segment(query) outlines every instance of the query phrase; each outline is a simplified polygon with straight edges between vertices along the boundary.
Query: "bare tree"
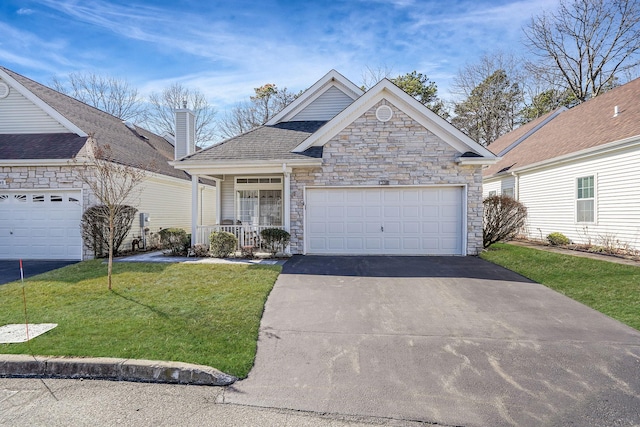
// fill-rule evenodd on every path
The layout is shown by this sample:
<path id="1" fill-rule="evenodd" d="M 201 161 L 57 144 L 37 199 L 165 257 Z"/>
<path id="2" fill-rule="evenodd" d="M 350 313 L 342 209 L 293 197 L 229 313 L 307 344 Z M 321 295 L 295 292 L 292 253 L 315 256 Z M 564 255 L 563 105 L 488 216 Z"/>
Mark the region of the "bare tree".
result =
<path id="1" fill-rule="evenodd" d="M 103 146 L 99 145 L 92 134 L 87 141 L 87 155 L 85 159 L 74 159 L 74 165 L 79 166 L 77 170 L 80 178 L 88 187 L 99 203 L 105 207 L 100 210 L 105 217 L 104 221 L 109 224 L 108 249 L 108 289 L 112 290 L 112 272 L 115 236 L 115 219 L 121 215 L 121 210 L 130 209 L 126 202 L 140 194 L 141 190 L 140 185 L 146 177 L 146 169 L 141 166 L 137 167 L 118 163 L 113 160 L 111 147 L 107 144 Z"/>
<path id="2" fill-rule="evenodd" d="M 541 61 L 526 64 L 531 71 L 547 78 L 551 84 L 561 80 L 564 89 L 569 90 L 578 102 L 582 102 L 601 93 L 616 84 L 617 78 L 640 63 L 640 5 L 639 0 L 561 0 L 556 12 L 545 12 L 533 18 L 525 30 L 528 47 Z"/>
<path id="3" fill-rule="evenodd" d="M 215 124 L 216 109 L 208 102 L 204 94 L 200 90 L 188 88 L 179 83 L 174 83 L 163 90 L 159 93 L 154 92 L 149 97 L 149 109 L 145 123 L 154 133 L 161 134 L 166 132 L 175 137 L 175 125 L 174 110 L 186 106 L 194 111 L 196 119 L 196 142 L 202 145 L 207 145 L 216 139 Z"/>
<path id="4" fill-rule="evenodd" d="M 368 66 L 362 71 L 361 82 L 362 80 L 361 89 L 365 91 L 376 85 L 377 83 L 385 78 L 389 78 L 393 74 L 393 69 L 385 64 L 385 65 L 374 67 Z"/>
<path id="5" fill-rule="evenodd" d="M 145 109 L 144 99 L 139 95 L 138 90 L 130 85 L 127 80 L 88 72 L 84 73 L 76 72 L 68 74 L 65 79 L 54 77 L 52 84 L 53 88 L 58 91 L 124 120 L 138 121 L 144 117 Z"/>
<path id="6" fill-rule="evenodd" d="M 250 101 L 240 103 L 235 106 L 219 121 L 218 125 L 219 133 L 225 138 L 229 138 L 248 131 L 262 125 L 278 113 L 291 102 L 302 93 L 295 94 L 291 92 L 286 88 L 279 89 L 275 84 L 268 83 L 258 88 L 254 88 L 254 95 L 250 97 Z"/>

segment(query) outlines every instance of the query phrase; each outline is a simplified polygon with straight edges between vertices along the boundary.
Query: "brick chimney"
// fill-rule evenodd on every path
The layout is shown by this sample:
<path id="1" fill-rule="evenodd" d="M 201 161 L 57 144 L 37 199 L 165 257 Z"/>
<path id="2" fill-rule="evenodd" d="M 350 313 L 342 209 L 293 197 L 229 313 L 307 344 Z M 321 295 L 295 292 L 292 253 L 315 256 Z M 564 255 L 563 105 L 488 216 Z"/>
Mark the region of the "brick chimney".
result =
<path id="1" fill-rule="evenodd" d="M 185 104 L 184 108 L 175 110 L 175 160 L 194 153 L 195 151 L 195 113 L 189 109 L 187 109 Z"/>

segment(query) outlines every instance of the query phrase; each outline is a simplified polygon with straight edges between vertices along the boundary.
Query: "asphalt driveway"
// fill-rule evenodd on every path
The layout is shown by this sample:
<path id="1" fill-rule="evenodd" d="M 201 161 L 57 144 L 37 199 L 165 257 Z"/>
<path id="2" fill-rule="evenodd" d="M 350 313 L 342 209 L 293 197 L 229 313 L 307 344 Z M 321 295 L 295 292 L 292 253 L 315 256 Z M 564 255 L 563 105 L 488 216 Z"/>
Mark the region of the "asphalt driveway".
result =
<path id="1" fill-rule="evenodd" d="M 420 421 L 457 426 L 546 425 L 605 426 L 640 425 L 640 333 L 551 290 L 475 257 L 330 257 L 296 256 L 287 262 L 267 302 L 260 329 L 256 363 L 248 378 L 226 390 L 223 402 L 258 406 L 360 416 L 372 416 L 404 421 Z"/>
<path id="2" fill-rule="evenodd" d="M 80 261 L 40 260 L 23 260 L 23 269 L 25 278 L 29 277 L 79 262 Z M 0 285 L 20 279 L 20 266 L 18 260 L 0 260 Z"/>

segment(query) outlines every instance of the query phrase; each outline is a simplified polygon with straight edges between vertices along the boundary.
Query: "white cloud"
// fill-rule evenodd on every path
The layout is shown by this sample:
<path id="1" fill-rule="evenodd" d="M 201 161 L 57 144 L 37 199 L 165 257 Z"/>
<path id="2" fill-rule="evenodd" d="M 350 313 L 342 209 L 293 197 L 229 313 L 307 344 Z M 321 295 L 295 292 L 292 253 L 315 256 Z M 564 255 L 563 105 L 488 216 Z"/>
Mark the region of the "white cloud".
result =
<path id="1" fill-rule="evenodd" d="M 30 15 L 34 13 L 35 12 L 31 9 L 27 8 L 21 8 L 16 11 L 16 13 L 19 15 Z"/>

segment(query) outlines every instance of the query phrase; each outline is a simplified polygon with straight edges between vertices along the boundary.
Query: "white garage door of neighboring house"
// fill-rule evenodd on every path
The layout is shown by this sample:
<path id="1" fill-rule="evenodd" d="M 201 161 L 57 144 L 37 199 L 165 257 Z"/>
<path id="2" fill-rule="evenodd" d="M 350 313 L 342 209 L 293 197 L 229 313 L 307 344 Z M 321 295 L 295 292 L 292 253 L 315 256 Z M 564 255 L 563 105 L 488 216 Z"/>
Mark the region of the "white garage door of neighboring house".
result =
<path id="1" fill-rule="evenodd" d="M 82 212 L 80 191 L 64 192 L 49 191 L 37 192 L 9 192 L 0 190 L 0 259 L 64 259 L 71 260 L 82 259 L 82 243 L 80 229 L 80 223 Z"/>
<path id="2" fill-rule="evenodd" d="M 331 188 L 307 188 L 306 193 L 305 230 L 306 254 L 331 254 L 440 255 L 463 255 L 463 187 L 437 187 Z"/>

